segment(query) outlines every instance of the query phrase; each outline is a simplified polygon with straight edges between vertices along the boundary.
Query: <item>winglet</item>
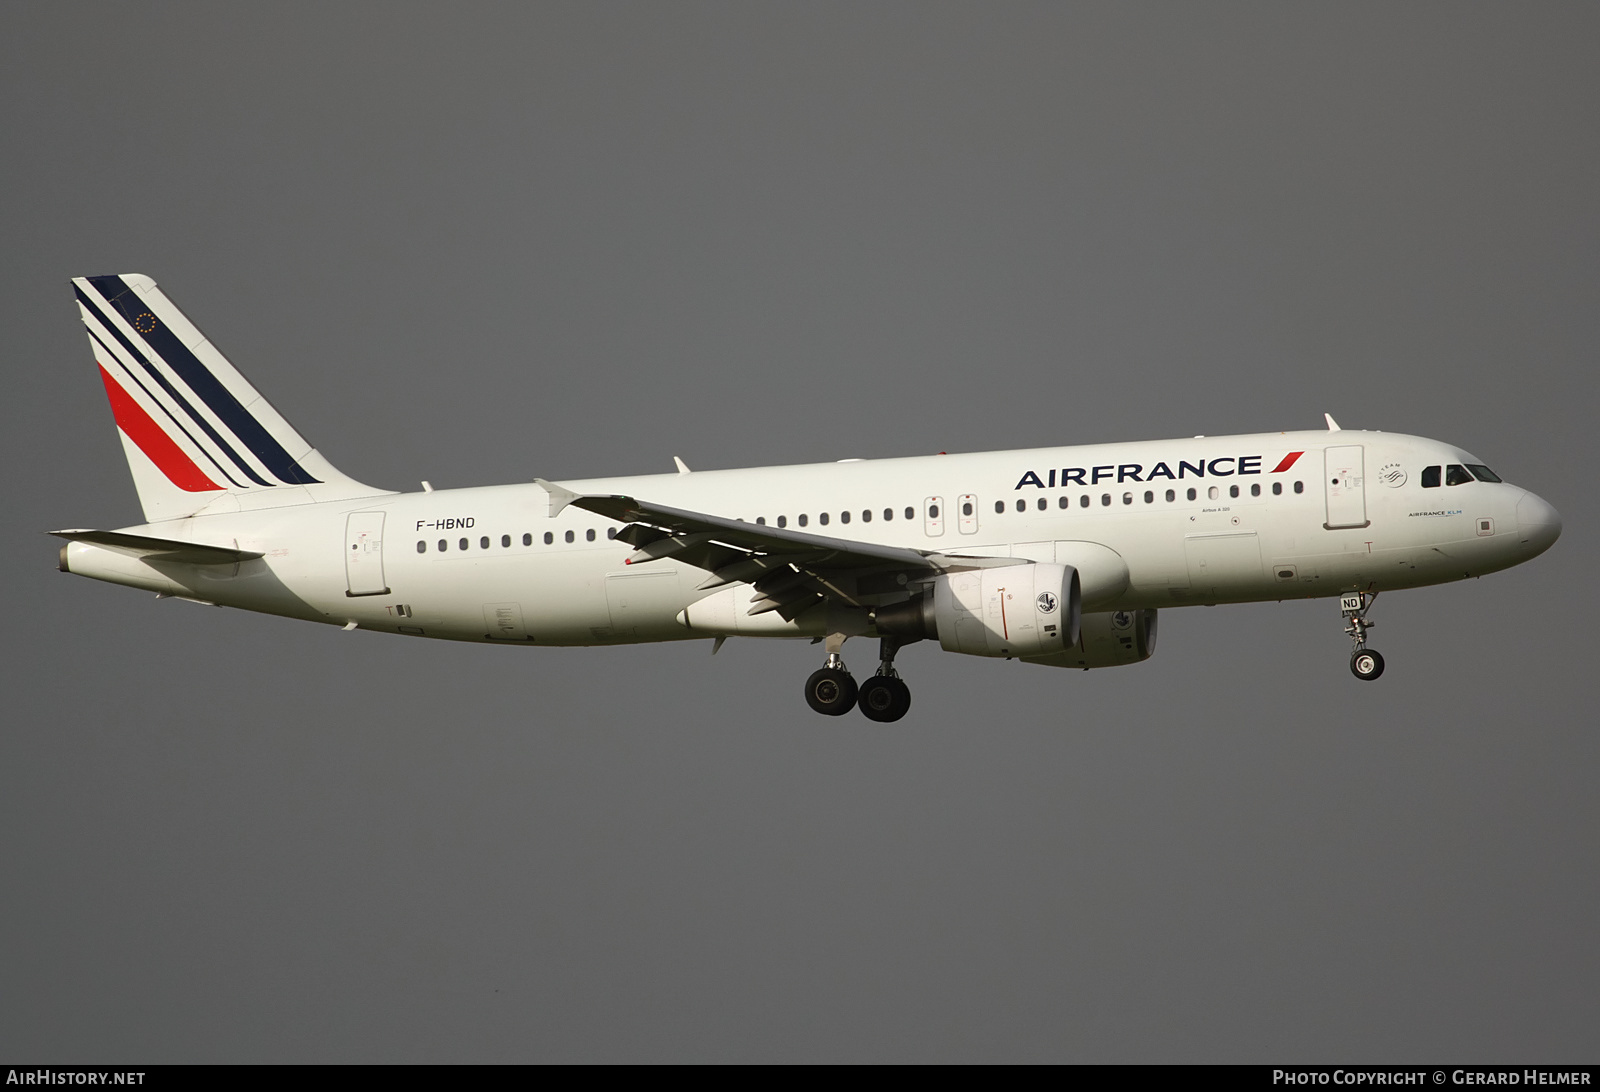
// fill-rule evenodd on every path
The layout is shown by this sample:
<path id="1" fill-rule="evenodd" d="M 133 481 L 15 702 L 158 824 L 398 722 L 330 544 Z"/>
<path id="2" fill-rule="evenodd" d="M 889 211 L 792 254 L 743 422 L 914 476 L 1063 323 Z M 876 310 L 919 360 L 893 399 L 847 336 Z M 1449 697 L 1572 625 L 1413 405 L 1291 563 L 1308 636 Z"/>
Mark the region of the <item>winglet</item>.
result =
<path id="1" fill-rule="evenodd" d="M 688 474 L 692 471 L 679 456 L 674 455 L 673 459 L 679 474 Z"/>
<path id="2" fill-rule="evenodd" d="M 544 488 L 549 495 L 549 516 L 553 518 L 559 515 L 564 508 L 574 501 L 578 499 L 580 495 L 542 478 L 534 478 L 535 483 Z"/>
<path id="3" fill-rule="evenodd" d="M 1326 421 L 1328 430 L 1332 432 L 1343 431 L 1337 423 L 1326 411 L 1324 415 Z"/>

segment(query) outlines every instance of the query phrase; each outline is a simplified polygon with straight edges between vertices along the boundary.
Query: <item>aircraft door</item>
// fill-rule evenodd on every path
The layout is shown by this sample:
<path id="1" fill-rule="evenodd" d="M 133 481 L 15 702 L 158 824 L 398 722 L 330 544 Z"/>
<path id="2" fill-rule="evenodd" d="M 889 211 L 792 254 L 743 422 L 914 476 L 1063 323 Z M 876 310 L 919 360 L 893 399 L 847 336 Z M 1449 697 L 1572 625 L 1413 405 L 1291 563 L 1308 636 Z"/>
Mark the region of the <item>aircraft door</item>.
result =
<path id="1" fill-rule="evenodd" d="M 347 529 L 344 556 L 347 575 L 347 596 L 352 597 L 389 594 L 390 590 L 385 582 L 382 551 L 384 512 L 352 512 L 347 518 Z"/>
<path id="2" fill-rule="evenodd" d="M 978 503 L 976 495 L 970 494 L 963 494 L 958 499 L 957 506 L 959 531 L 963 534 L 973 534 L 979 530 Z"/>
<path id="3" fill-rule="evenodd" d="M 1325 469 L 1324 478 L 1327 518 L 1324 525 L 1326 529 L 1357 528 L 1369 526 L 1365 508 L 1364 477 L 1364 449 L 1361 445 L 1330 447 L 1325 450 Z"/>
<path id="4" fill-rule="evenodd" d="M 937 537 L 942 535 L 944 528 L 944 503 L 942 497 L 925 497 L 923 509 L 925 534 L 930 537 Z"/>

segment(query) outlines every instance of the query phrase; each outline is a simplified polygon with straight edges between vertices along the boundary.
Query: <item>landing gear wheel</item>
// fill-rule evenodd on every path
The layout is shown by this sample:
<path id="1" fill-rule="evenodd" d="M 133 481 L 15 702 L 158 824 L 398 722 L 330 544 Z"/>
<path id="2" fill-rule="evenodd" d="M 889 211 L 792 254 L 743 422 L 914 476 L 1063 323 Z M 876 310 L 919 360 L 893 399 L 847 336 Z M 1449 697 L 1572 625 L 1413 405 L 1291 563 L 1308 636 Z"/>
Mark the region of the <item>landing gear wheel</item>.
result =
<path id="1" fill-rule="evenodd" d="M 862 713 L 870 720 L 885 723 L 900 720 L 909 709 L 911 701 L 909 687 L 897 677 L 879 675 L 871 678 L 861 685 L 857 703 Z"/>
<path id="2" fill-rule="evenodd" d="M 811 674 L 805 685 L 805 697 L 808 704 L 813 710 L 824 715 L 837 716 L 847 713 L 855 704 L 858 690 L 857 685 L 848 672 L 839 668 L 825 667 Z"/>
<path id="3" fill-rule="evenodd" d="M 1371 681 L 1382 675 L 1385 665 L 1382 655 L 1375 651 L 1368 649 L 1358 649 L 1352 655 L 1350 665 L 1352 673 L 1359 679 L 1366 681 Z"/>

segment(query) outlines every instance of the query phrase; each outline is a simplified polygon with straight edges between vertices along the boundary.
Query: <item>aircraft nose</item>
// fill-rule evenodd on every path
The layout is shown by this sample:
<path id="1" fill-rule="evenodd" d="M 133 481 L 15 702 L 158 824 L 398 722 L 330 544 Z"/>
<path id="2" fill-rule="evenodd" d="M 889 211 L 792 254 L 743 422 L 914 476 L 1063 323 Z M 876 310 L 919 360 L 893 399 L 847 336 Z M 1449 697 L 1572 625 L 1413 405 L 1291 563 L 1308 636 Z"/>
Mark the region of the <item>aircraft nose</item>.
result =
<path id="1" fill-rule="evenodd" d="M 1561 533 L 1562 523 L 1560 516 L 1550 504 L 1531 492 L 1526 492 L 1517 503 L 1517 516 L 1520 540 L 1532 548 L 1531 557 L 1543 552 L 1553 545 Z"/>

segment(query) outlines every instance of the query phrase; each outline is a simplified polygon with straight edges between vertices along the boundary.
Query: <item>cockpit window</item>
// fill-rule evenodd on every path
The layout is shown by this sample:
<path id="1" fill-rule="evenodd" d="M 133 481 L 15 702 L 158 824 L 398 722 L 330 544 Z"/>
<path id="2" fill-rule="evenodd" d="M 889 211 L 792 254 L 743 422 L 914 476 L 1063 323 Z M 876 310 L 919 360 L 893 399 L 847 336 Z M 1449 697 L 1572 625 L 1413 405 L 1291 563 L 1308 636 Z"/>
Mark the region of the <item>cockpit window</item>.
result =
<path id="1" fill-rule="evenodd" d="M 1449 464 L 1446 469 L 1446 486 L 1455 486 L 1470 483 L 1475 479 L 1461 464 Z"/>
<path id="2" fill-rule="evenodd" d="M 1441 466 L 1436 465 L 1424 468 L 1421 474 L 1421 487 L 1426 488 L 1435 488 L 1441 485 Z"/>
<path id="3" fill-rule="evenodd" d="M 1479 464 L 1466 464 L 1469 471 L 1480 481 L 1494 483 L 1498 483 L 1503 481 L 1486 466 Z"/>

